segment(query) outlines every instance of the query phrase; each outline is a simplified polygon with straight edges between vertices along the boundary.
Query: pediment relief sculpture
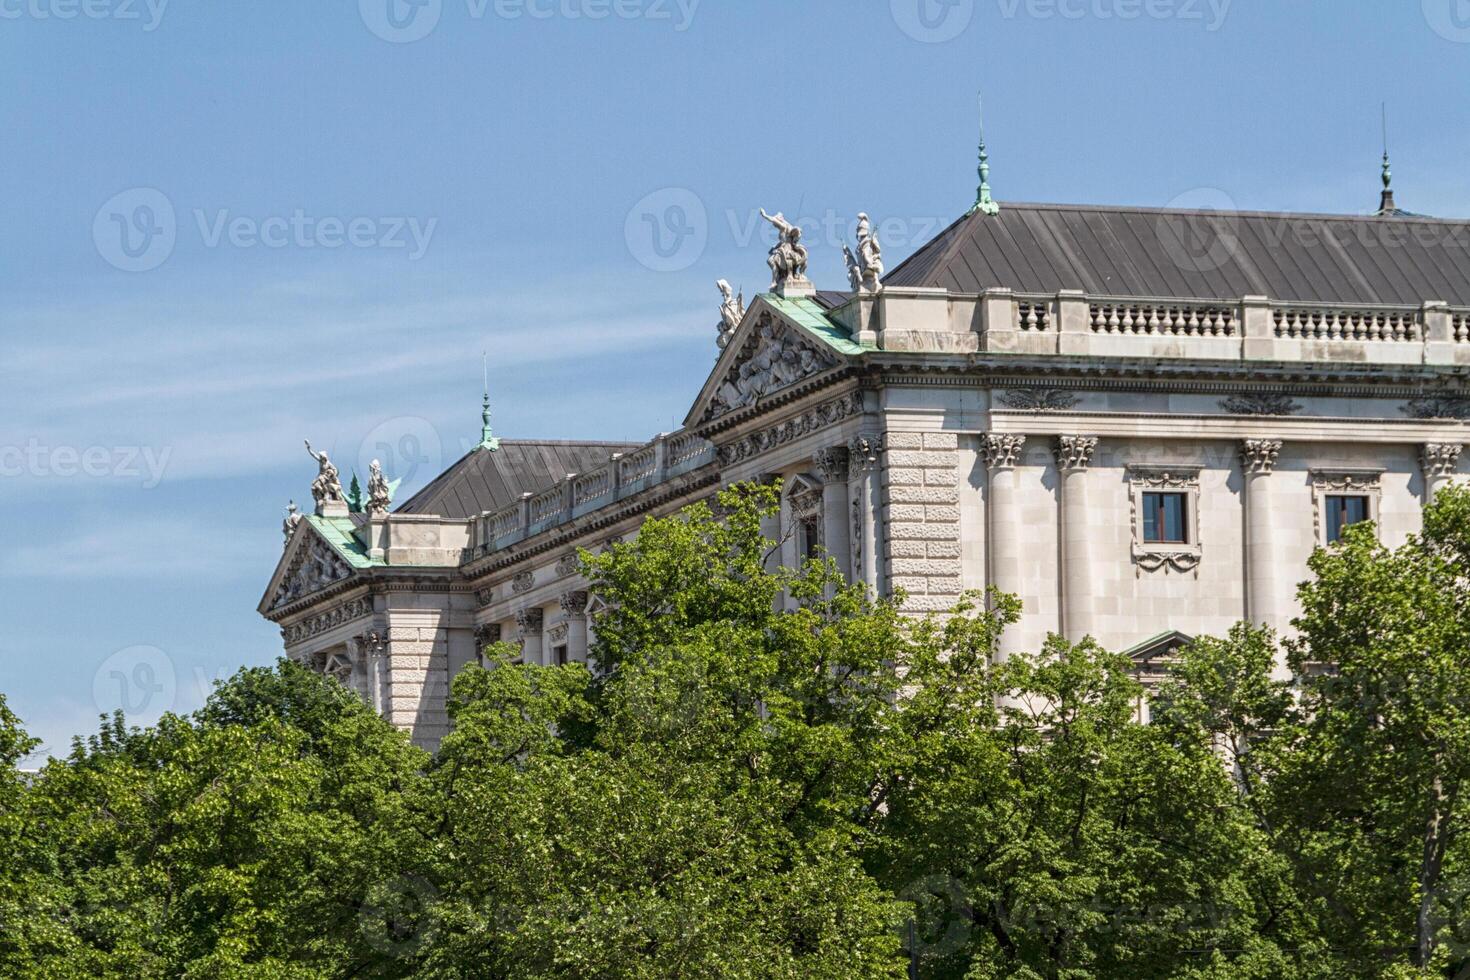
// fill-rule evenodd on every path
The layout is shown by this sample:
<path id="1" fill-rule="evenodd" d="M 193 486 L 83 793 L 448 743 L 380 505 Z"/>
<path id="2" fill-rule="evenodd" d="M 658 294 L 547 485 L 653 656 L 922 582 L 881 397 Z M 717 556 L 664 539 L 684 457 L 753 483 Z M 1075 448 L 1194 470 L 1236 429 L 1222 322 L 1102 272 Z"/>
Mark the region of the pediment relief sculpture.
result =
<path id="1" fill-rule="evenodd" d="M 293 559 L 272 603 L 271 609 L 279 608 L 305 596 L 312 594 L 350 577 L 351 571 L 350 567 L 327 542 L 313 534 L 304 540 Z"/>
<path id="2" fill-rule="evenodd" d="M 727 374 L 715 393 L 705 419 L 710 419 L 753 404 L 761 398 L 836 366 L 839 362 L 834 355 L 800 339 L 793 331 L 778 324 L 769 313 L 762 318 L 736 363 Z"/>

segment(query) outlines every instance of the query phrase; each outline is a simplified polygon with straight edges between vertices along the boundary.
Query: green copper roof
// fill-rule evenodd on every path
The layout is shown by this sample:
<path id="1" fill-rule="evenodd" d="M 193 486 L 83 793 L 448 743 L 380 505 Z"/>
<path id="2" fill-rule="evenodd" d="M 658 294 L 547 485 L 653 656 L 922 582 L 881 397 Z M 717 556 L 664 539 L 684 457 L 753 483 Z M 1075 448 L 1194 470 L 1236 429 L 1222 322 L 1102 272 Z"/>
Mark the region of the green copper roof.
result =
<path id="1" fill-rule="evenodd" d="M 824 342 L 838 352 L 849 356 L 860 355 L 877 347 L 862 345 L 854 341 L 846 329 L 828 318 L 823 307 L 810 297 L 797 297 L 789 298 L 767 292 L 760 297 L 791 323 Z"/>
<path id="2" fill-rule="evenodd" d="M 350 517 L 325 517 L 307 514 L 306 519 L 314 530 L 323 538 L 354 568 L 381 567 L 387 565 L 383 558 L 370 558 L 366 550 L 353 534 L 354 523 Z"/>

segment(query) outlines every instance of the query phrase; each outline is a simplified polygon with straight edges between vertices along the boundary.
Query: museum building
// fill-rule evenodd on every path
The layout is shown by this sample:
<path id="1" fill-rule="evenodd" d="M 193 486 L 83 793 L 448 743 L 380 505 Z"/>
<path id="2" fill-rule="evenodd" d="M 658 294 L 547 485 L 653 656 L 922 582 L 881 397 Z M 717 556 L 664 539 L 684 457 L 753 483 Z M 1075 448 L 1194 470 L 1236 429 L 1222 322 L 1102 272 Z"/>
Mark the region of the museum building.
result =
<path id="1" fill-rule="evenodd" d="M 578 570 L 577 554 L 636 534 L 640 524 L 741 481 L 782 480 L 782 507 L 766 526 L 787 565 L 820 553 L 880 594 L 902 588 L 914 613 L 946 610 L 962 591 L 994 587 L 1022 598 L 1022 620 L 1004 635 L 997 656 L 1038 648 L 1051 632 L 1127 652 L 1149 678 L 1181 643 L 1246 620 L 1288 630 L 1310 553 L 1363 520 L 1390 546 L 1419 530 L 1422 505 L 1460 472 L 1470 405 L 1470 226 L 1395 208 L 1385 166 L 1384 191 L 1376 213 L 1358 216 L 995 203 L 983 174 L 974 208 L 886 274 L 877 237 L 862 214 L 846 290 L 818 290 L 808 279 L 800 229 L 773 214 L 772 286 L 746 305 L 722 282 L 717 361 L 679 429 L 642 444 L 496 439 L 486 399 L 481 443 L 415 495 L 399 504 L 376 466 L 365 492 L 344 492 L 334 464 L 320 453 L 312 514 L 288 516 L 285 549 L 258 609 L 281 628 L 287 655 L 346 683 L 428 749 L 444 736 L 449 679 L 493 641 L 514 641 L 527 661 L 548 664 L 587 659 L 600 602 Z"/>

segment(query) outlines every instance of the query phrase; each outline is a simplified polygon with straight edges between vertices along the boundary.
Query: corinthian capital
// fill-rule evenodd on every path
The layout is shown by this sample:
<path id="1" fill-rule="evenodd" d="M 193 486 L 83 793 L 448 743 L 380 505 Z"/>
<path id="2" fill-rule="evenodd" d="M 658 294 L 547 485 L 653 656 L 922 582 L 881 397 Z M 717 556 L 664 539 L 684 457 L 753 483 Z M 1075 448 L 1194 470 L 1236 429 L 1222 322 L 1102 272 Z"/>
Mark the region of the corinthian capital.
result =
<path id="1" fill-rule="evenodd" d="M 543 628 L 544 612 L 539 606 L 520 610 L 516 614 L 516 619 L 519 632 L 522 637 L 541 634 Z"/>
<path id="2" fill-rule="evenodd" d="M 814 465 L 824 484 L 841 483 L 848 479 L 849 471 L 849 450 L 844 447 L 834 447 L 818 451 L 813 458 Z"/>
<path id="3" fill-rule="evenodd" d="M 1448 477 L 1455 472 L 1463 446 L 1457 443 L 1429 443 L 1421 446 L 1421 464 L 1426 477 Z"/>
<path id="4" fill-rule="evenodd" d="M 559 597 L 559 603 L 563 613 L 569 616 L 580 616 L 585 612 L 588 601 L 588 592 L 584 590 L 574 590 L 561 593 Z"/>
<path id="5" fill-rule="evenodd" d="M 1064 471 L 1087 469 L 1097 444 L 1097 437 L 1062 435 L 1058 437 L 1054 452 L 1059 468 Z"/>
<path id="6" fill-rule="evenodd" d="M 1261 439 L 1249 439 L 1242 442 L 1241 455 L 1244 471 L 1248 474 L 1271 474 L 1282 446 L 1281 440 Z"/>
<path id="7" fill-rule="evenodd" d="M 863 433 L 853 439 L 849 446 L 849 465 L 856 468 L 860 471 L 867 471 L 877 466 L 881 449 L 881 437 L 875 433 Z"/>
<path id="8" fill-rule="evenodd" d="M 987 466 L 993 469 L 1008 469 L 1014 467 L 1026 440 L 1025 435 L 991 433 L 984 436 L 983 451 Z"/>

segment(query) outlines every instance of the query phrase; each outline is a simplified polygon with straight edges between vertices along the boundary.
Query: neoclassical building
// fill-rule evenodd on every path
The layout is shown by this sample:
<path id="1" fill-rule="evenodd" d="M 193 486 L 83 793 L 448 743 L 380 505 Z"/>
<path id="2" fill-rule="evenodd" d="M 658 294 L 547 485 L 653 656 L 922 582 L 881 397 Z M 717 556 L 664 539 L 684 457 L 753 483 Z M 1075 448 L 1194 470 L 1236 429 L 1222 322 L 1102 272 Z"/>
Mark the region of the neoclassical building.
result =
<path id="1" fill-rule="evenodd" d="M 496 440 L 486 419 L 482 442 L 420 492 L 395 507 L 381 473 L 349 501 L 329 460 L 319 455 L 315 513 L 289 518 L 285 550 L 258 609 L 281 628 L 287 654 L 353 686 L 386 717 L 432 749 L 445 732 L 448 682 L 491 640 L 514 640 L 533 663 L 585 660 L 599 602 L 578 572 L 576 553 L 636 534 L 641 523 L 741 481 L 782 479 L 783 507 L 767 528 L 787 562 L 823 552 L 879 593 L 903 588 L 912 611 L 945 610 L 962 590 L 994 586 L 1022 597 L 1025 613 L 997 655 L 1036 648 L 1051 631 L 1128 651 L 1150 677 L 1181 641 L 1247 620 L 1288 628 L 1309 554 L 1354 521 L 1371 520 L 1387 545 L 1418 530 L 1423 503 L 1459 473 L 1470 412 L 1470 226 L 1400 212 L 1387 189 L 1377 214 L 1359 216 L 1208 212 L 993 202 L 984 183 L 974 208 L 887 274 L 865 215 L 845 291 L 818 290 L 807 280 L 800 231 L 773 214 L 772 287 L 745 306 L 723 285 L 717 360 L 680 428 L 641 444 Z"/>

